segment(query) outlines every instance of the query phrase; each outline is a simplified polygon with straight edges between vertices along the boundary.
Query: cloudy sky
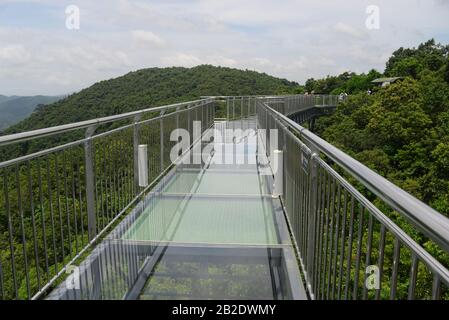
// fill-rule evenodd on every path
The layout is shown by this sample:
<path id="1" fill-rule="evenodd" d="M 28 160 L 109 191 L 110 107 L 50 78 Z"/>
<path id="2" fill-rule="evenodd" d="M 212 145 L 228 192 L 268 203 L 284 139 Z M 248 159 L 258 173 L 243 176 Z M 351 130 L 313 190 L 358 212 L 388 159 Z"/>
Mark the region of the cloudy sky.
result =
<path id="1" fill-rule="evenodd" d="M 349 70 L 363 72 L 373 68 L 383 70 L 387 57 L 400 46 L 414 46 L 433 37 L 439 42 L 449 45 L 449 0 L 210 0 L 79 0 L 0 0 L 0 95 L 64 94 L 77 91 L 100 80 L 112 78 L 140 68 L 159 66 L 193 66 L 205 63 L 260 71 L 303 83 L 307 78 L 324 76 Z M 379 7 L 380 29 L 366 28 L 367 9 L 371 4 Z M 80 9 L 79 30 L 67 29 L 68 5 L 76 5 Z"/>

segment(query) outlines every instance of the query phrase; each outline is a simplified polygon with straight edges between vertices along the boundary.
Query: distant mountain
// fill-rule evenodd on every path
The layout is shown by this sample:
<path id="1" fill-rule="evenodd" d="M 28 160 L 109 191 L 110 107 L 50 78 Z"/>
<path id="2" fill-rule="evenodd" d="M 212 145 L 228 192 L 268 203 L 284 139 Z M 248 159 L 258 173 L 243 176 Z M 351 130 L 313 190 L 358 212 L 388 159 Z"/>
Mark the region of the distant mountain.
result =
<path id="1" fill-rule="evenodd" d="M 153 68 L 139 70 L 114 79 L 99 82 L 90 87 L 50 105 L 40 106 L 26 119 L 8 129 L 4 133 L 18 132 L 58 125 L 147 108 L 172 103 L 192 100 L 204 95 L 248 95 L 285 93 L 292 92 L 298 88 L 299 84 L 286 80 L 273 77 L 266 74 L 253 71 L 203 65 L 192 68 L 173 67 L 169 68 Z"/>
<path id="2" fill-rule="evenodd" d="M 19 97 L 17 96 L 10 96 L 0 95 L 0 103 L 11 100 Z"/>
<path id="3" fill-rule="evenodd" d="M 0 95 L 0 130 L 6 129 L 8 127 L 15 124 L 20 121 L 28 117 L 35 110 L 37 106 L 52 103 L 62 98 L 61 97 L 45 96 L 31 96 L 25 97 L 13 96 L 9 96 Z"/>

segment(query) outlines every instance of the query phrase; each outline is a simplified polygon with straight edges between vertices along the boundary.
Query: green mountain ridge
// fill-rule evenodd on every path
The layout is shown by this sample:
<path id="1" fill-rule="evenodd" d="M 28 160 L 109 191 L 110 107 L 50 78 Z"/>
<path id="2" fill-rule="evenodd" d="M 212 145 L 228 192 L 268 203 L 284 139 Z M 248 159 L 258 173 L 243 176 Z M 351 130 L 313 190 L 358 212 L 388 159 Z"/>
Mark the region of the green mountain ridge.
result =
<path id="1" fill-rule="evenodd" d="M 14 99 L 19 97 L 17 96 L 10 96 L 0 95 L 0 103 L 2 103 L 6 101 L 7 101 Z"/>
<path id="2" fill-rule="evenodd" d="M 30 117 L 4 131 L 4 134 L 9 134 L 96 118 L 167 104 L 197 99 L 201 96 L 210 95 L 243 95 L 276 94 L 292 92 L 300 87 L 297 83 L 273 77 L 263 73 L 253 71 L 203 65 L 191 68 L 176 67 L 164 68 L 153 68 L 138 70 L 116 78 L 99 82 L 91 86 L 52 104 L 38 107 Z"/>

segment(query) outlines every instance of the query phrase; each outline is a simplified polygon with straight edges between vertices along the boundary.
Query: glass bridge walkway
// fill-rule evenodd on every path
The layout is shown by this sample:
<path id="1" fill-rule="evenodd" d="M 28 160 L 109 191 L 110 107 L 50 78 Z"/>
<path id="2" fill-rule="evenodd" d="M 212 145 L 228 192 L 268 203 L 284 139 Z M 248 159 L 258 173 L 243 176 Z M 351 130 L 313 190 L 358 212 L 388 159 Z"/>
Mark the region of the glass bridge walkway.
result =
<path id="1" fill-rule="evenodd" d="M 82 264 L 74 275 L 63 283 L 49 295 L 49 299 L 268 299 L 307 299 L 280 200 L 272 196 L 272 173 L 261 142 L 254 130 L 237 137 L 227 135 L 225 129 L 256 129 L 255 118 L 230 122 L 217 122 L 205 135 L 219 133 L 223 138 L 221 142 L 217 139 L 201 164 L 179 164 L 166 175 L 139 204 L 89 256 Z M 209 142 L 202 142 L 203 155 Z"/>

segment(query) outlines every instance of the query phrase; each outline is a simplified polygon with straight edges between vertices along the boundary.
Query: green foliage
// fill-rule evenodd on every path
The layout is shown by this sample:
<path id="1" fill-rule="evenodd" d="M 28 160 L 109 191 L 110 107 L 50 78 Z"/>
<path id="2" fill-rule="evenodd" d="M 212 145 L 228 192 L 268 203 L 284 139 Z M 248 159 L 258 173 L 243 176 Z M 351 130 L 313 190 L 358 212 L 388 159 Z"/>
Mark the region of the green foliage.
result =
<path id="1" fill-rule="evenodd" d="M 114 79 L 99 82 L 88 88 L 50 105 L 40 106 L 30 117 L 7 130 L 3 133 L 8 134 L 91 119 L 167 104 L 195 100 L 202 96 L 215 95 L 263 95 L 291 93 L 300 91 L 299 84 L 253 71 L 203 65 L 189 69 L 179 67 L 142 69 Z"/>
<path id="2" fill-rule="evenodd" d="M 431 40 L 414 49 L 398 49 L 387 62 L 386 75 L 397 75 L 394 70 L 398 70 L 414 61 L 419 63 L 420 67 L 412 69 L 418 74 L 411 74 L 402 81 L 380 89 L 370 96 L 363 92 L 350 96 L 347 101 L 339 105 L 335 113 L 328 117 L 323 117 L 318 120 L 316 126 L 318 132 L 324 138 L 347 152 L 419 198 L 436 207 L 443 212 L 448 212 L 448 208 L 441 208 L 449 196 L 447 162 L 447 152 L 449 140 L 449 86 L 444 77 L 448 62 L 447 58 L 448 46 L 437 45 Z"/>
<path id="3" fill-rule="evenodd" d="M 443 72 L 444 72 L 443 75 L 444 75 L 444 79 L 449 85 L 449 57 L 446 61 L 446 65 Z"/>
<path id="4" fill-rule="evenodd" d="M 416 78 L 420 71 L 422 71 L 423 66 L 421 65 L 419 60 L 414 57 L 409 57 L 402 60 L 395 64 L 395 65 L 390 72 L 396 76 L 401 76 L 405 77 L 409 76 L 415 78 Z"/>
<path id="5" fill-rule="evenodd" d="M 391 152 L 395 152 L 405 145 L 422 140 L 428 134 L 427 129 L 431 122 L 430 117 L 422 110 L 422 98 L 417 83 L 413 80 L 407 80 L 397 84 L 393 84 L 386 89 L 381 91 L 376 102 L 372 106 L 371 118 L 367 126 L 367 134 L 377 136 L 378 146 L 383 146 L 386 151 Z"/>
<path id="6" fill-rule="evenodd" d="M 443 112 L 449 110 L 449 88 L 448 83 L 446 83 L 439 73 L 431 72 L 427 71 L 422 73 L 419 81 L 420 91 L 424 100 L 423 103 L 423 108 L 426 113 L 435 120 L 434 116 L 439 116 Z"/>
<path id="7" fill-rule="evenodd" d="M 385 75 L 390 76 L 409 76 L 417 78 L 422 70 L 438 71 L 442 67 L 447 65 L 447 59 L 449 51 L 449 46 L 444 46 L 440 44 L 436 44 L 434 39 L 432 39 L 414 48 L 408 49 L 401 48 L 395 51 L 388 61 L 386 65 Z"/>
<path id="8" fill-rule="evenodd" d="M 339 94 L 343 92 L 352 93 L 365 92 L 373 87 L 371 81 L 381 76 L 382 75 L 374 69 L 365 74 L 357 74 L 350 72 L 345 72 L 337 76 L 329 76 L 323 79 L 316 80 L 312 78 L 306 81 L 304 89 L 309 93 L 313 92 L 316 94 Z"/>
<path id="9" fill-rule="evenodd" d="M 448 46 L 437 45 L 431 40 L 416 48 L 410 49 L 399 48 L 387 62 L 385 74 L 389 76 L 404 76 L 404 79 L 385 88 L 380 88 L 371 95 L 362 92 L 349 96 L 348 100 L 338 106 L 336 112 L 329 116 L 320 118 L 316 123 L 317 133 L 389 180 L 442 213 L 449 217 L 449 85 L 447 77 L 449 68 L 448 53 Z M 419 232 L 407 221 L 374 196 L 368 194 L 370 200 L 430 253 L 445 265 L 449 267 L 449 255 Z M 417 296 L 429 298 L 431 285 L 432 277 L 426 268 L 419 266 L 418 271 Z M 407 274 L 399 274 L 398 295 L 407 298 Z M 406 266 L 410 265 L 410 254 L 406 255 L 401 251 L 400 264 Z M 393 250 L 387 246 L 386 251 Z"/>

